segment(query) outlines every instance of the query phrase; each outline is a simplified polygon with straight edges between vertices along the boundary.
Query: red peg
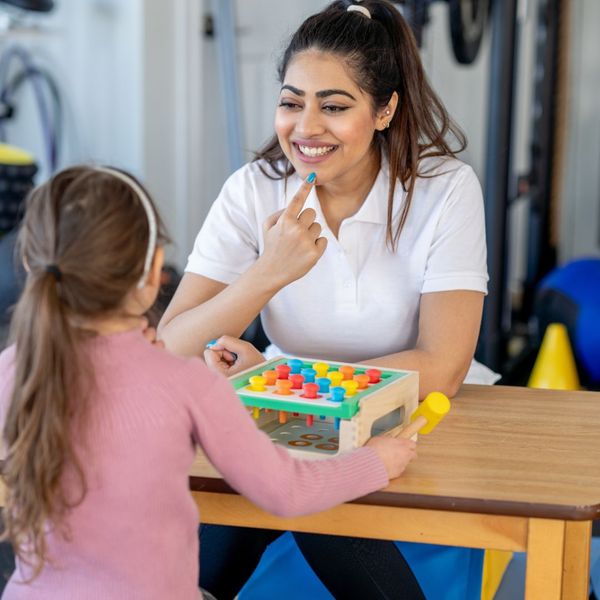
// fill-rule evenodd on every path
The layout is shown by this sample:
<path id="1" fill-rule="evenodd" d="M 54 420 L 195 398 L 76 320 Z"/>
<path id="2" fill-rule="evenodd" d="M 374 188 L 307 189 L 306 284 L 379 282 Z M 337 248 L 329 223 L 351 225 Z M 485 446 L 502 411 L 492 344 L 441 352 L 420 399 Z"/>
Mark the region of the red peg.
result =
<path id="1" fill-rule="evenodd" d="M 288 379 L 292 381 L 292 389 L 302 389 L 303 384 L 304 380 L 304 376 L 300 374 L 291 374 Z"/>
<path id="2" fill-rule="evenodd" d="M 291 370 L 291 369 L 287 364 L 276 365 L 275 370 L 277 373 L 277 379 L 288 379 L 289 374 Z"/>
<path id="3" fill-rule="evenodd" d="M 374 383 L 378 383 L 380 380 L 381 375 L 381 371 L 373 368 L 374 369 L 369 369 L 365 372 L 369 377 L 369 383 L 374 384 Z"/>
<path id="4" fill-rule="evenodd" d="M 304 393 L 302 397 L 309 399 L 314 399 L 318 398 L 317 393 L 319 389 L 319 385 L 315 383 L 307 383 L 303 385 Z"/>

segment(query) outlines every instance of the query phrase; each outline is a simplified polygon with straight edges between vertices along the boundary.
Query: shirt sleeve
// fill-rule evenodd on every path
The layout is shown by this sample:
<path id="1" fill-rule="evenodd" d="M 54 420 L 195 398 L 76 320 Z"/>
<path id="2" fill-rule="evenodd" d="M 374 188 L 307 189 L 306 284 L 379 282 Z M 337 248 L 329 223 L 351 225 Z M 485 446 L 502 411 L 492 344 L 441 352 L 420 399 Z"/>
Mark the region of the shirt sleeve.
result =
<path id="1" fill-rule="evenodd" d="M 329 459 L 305 460 L 295 459 L 282 447 L 272 442 L 268 436 L 260 431 L 234 391 L 229 381 L 218 376 L 209 388 L 191 404 L 190 410 L 194 426 L 194 436 L 211 462 L 233 488 L 261 508 L 278 516 L 289 517 L 321 511 L 380 489 L 389 483 L 384 465 L 373 449 L 365 447 Z"/>
<path id="2" fill-rule="evenodd" d="M 258 223 L 254 207 L 255 185 L 250 171 L 247 166 L 233 173 L 224 185 L 219 195 L 213 204 L 196 239 L 184 271 L 201 275 L 227 284 L 231 283 L 251 266 L 258 256 L 258 235 L 262 224 Z"/>
<path id="3" fill-rule="evenodd" d="M 484 207 L 481 187 L 477 178 L 471 167 L 464 165 L 456 173 L 455 184 L 449 193 L 442 209 L 434 234 L 427 261 L 421 293 L 455 290 L 469 290 L 487 293 L 487 260 Z"/>

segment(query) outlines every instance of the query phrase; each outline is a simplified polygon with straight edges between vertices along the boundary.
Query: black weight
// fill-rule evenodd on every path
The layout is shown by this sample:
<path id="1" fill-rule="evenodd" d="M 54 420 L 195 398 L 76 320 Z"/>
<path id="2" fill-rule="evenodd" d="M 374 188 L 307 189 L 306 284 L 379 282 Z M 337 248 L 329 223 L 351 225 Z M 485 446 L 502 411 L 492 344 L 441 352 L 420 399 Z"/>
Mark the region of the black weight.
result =
<path id="1" fill-rule="evenodd" d="M 5 3 L 16 7 L 20 9 L 33 11 L 38 12 L 47 12 L 51 11 L 54 7 L 54 0 L 1 0 Z"/>
<path id="2" fill-rule="evenodd" d="M 451 38 L 454 55 L 460 64 L 471 64 L 477 56 L 488 18 L 490 0 L 448 0 Z"/>

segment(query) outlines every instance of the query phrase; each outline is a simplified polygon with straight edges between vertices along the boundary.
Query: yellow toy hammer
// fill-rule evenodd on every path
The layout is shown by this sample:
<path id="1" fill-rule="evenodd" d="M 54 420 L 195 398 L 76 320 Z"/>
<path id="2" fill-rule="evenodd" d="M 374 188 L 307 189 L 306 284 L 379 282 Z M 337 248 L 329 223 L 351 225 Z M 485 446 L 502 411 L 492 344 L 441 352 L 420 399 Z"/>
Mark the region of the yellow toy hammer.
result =
<path id="1" fill-rule="evenodd" d="M 448 412 L 451 406 L 449 399 L 442 392 L 430 392 L 410 418 L 411 423 L 407 426 L 400 425 L 385 433 L 386 436 L 406 438 L 411 438 L 415 433 L 426 434 L 431 432 Z"/>

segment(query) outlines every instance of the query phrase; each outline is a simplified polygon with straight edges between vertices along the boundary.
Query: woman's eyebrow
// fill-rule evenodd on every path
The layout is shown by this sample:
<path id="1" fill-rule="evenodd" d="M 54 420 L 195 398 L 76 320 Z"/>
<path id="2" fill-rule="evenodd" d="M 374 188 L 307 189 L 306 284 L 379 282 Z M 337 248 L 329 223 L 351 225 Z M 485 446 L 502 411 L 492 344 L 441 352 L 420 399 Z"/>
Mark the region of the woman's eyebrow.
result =
<path id="1" fill-rule="evenodd" d="M 327 89 L 318 91 L 315 95 L 319 98 L 327 97 L 333 95 L 343 95 L 348 97 L 355 101 L 356 101 L 356 98 L 346 91 L 341 89 Z M 305 91 L 299 89 L 295 87 L 288 84 L 282 85 L 281 91 L 286 89 L 299 96 L 305 96 Z"/>

